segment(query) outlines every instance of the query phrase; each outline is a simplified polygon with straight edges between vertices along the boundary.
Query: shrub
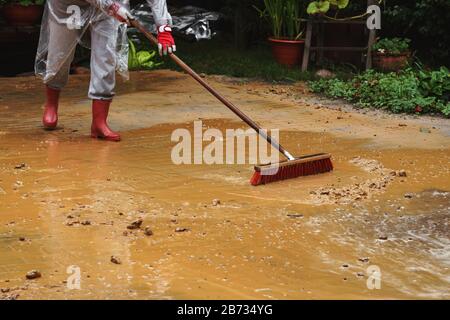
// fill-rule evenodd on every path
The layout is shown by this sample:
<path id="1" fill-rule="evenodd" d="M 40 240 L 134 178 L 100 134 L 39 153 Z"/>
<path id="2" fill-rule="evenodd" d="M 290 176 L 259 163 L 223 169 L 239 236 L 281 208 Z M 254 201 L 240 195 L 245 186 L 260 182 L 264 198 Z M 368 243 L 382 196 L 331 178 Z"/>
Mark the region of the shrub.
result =
<path id="1" fill-rule="evenodd" d="M 411 38 L 414 45 L 414 49 L 418 50 L 417 54 L 425 61 L 437 65 L 450 65 L 450 34 L 448 31 L 448 21 L 450 21 L 450 0 L 417 0 L 413 1 L 395 0 L 386 0 L 383 7 L 383 18 L 381 34 L 384 36 L 401 36 Z"/>
<path id="2" fill-rule="evenodd" d="M 372 50 L 375 51 L 384 52 L 395 55 L 404 53 L 410 50 L 409 49 L 410 40 L 405 38 L 385 38 L 378 41 L 372 46 Z"/>
<path id="3" fill-rule="evenodd" d="M 449 101 L 450 91 L 450 78 L 449 71 L 443 67 L 439 71 L 434 71 L 414 70 L 410 69 L 401 73 L 378 73 L 372 70 L 363 73 L 349 80 L 329 79 L 325 79 L 309 82 L 310 87 L 313 92 L 322 93 L 330 97 L 337 98 L 341 98 L 353 103 L 360 107 L 371 107 L 388 110 L 395 113 L 440 113 L 450 117 L 450 105 Z"/>

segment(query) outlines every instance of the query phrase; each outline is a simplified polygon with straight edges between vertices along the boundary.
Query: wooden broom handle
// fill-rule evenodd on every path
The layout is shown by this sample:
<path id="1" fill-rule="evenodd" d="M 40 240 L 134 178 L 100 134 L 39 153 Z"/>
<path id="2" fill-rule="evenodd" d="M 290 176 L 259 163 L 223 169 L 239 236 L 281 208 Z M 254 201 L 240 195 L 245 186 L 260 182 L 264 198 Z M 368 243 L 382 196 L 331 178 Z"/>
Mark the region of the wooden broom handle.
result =
<path id="1" fill-rule="evenodd" d="M 255 122 L 240 110 L 233 104 L 220 94 L 213 88 L 202 78 L 193 70 L 185 63 L 178 57 L 173 53 L 169 53 L 170 58 L 179 66 L 199 83 L 214 96 L 233 112 L 241 119 L 252 128 L 267 141 L 280 152 L 289 160 L 294 160 L 294 157 L 285 149 L 274 139 Z M 150 32 L 139 22 L 135 19 L 130 20 L 130 24 L 137 29 L 142 33 L 156 46 L 158 46 L 158 41 L 154 35 Z"/>

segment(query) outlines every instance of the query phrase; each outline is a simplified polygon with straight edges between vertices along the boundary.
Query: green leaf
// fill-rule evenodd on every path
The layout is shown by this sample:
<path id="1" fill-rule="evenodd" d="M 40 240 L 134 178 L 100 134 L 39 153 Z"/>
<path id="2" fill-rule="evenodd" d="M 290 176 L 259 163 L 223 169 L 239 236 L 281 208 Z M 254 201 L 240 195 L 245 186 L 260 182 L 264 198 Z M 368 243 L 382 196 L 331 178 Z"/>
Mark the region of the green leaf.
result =
<path id="1" fill-rule="evenodd" d="M 319 12 L 324 13 L 328 12 L 328 11 L 330 7 L 330 2 L 328 1 L 320 1 L 319 3 L 318 1 L 318 6 Z"/>
<path id="2" fill-rule="evenodd" d="M 155 64 L 154 63 L 152 60 L 156 53 L 155 51 L 151 52 L 147 51 L 139 51 L 137 54 L 137 58 L 138 62 L 141 67 L 150 68 L 154 67 Z"/>
<path id="3" fill-rule="evenodd" d="M 347 7 L 349 3 L 349 0 L 337 0 L 337 5 L 339 9 L 343 9 Z"/>
<path id="4" fill-rule="evenodd" d="M 316 14 L 319 12 L 317 5 L 317 2 L 312 2 L 308 5 L 307 9 L 307 13 L 311 15 Z"/>
<path id="5" fill-rule="evenodd" d="M 310 3 L 307 8 L 307 13 L 309 14 L 313 14 L 324 13 L 328 12 L 328 11 L 330 7 L 330 1 L 314 1 Z"/>

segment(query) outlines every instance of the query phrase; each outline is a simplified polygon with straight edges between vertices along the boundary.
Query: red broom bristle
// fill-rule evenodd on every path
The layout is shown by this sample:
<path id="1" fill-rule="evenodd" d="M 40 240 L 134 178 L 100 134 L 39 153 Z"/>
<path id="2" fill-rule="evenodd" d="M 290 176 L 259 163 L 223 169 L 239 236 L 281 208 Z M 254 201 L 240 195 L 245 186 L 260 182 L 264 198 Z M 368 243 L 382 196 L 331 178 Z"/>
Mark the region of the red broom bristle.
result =
<path id="1" fill-rule="evenodd" d="M 272 182 L 304 176 L 313 175 L 328 172 L 333 170 L 333 166 L 332 162 L 330 158 L 325 158 L 327 159 L 313 160 L 309 162 L 299 163 L 295 163 L 291 165 L 284 165 L 279 167 L 277 173 L 271 175 L 263 174 L 259 171 L 255 171 L 250 181 L 251 184 L 255 186 Z"/>
<path id="2" fill-rule="evenodd" d="M 259 171 L 255 171 L 251 178 L 250 183 L 255 186 L 260 184 L 261 173 Z"/>

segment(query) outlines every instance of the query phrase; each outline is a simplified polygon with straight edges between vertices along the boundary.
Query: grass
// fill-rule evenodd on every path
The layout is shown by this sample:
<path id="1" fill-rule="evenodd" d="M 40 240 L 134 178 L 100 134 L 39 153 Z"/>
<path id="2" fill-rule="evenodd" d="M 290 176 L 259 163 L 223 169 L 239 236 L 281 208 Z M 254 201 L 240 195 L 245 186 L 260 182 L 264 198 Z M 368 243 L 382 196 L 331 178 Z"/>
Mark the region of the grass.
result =
<path id="1" fill-rule="evenodd" d="M 280 65 L 274 61 L 269 45 L 256 45 L 249 49 L 245 50 L 241 50 L 235 49 L 232 43 L 228 42 L 221 38 L 215 38 L 215 39 L 197 42 L 189 42 L 177 39 L 177 55 L 193 68 L 198 73 L 221 75 L 225 75 L 233 77 L 254 78 L 271 82 L 293 82 L 301 80 L 309 80 L 313 79 L 313 73 L 309 72 L 302 73 L 299 66 L 291 69 Z M 169 59 L 164 59 L 164 64 L 159 68 L 167 68 L 175 70 L 180 70 L 178 66 Z"/>

